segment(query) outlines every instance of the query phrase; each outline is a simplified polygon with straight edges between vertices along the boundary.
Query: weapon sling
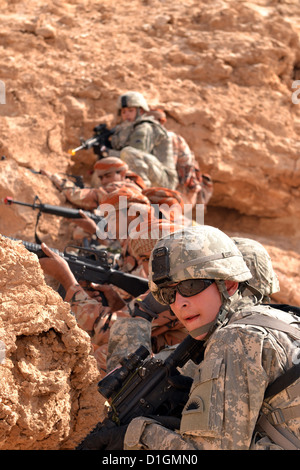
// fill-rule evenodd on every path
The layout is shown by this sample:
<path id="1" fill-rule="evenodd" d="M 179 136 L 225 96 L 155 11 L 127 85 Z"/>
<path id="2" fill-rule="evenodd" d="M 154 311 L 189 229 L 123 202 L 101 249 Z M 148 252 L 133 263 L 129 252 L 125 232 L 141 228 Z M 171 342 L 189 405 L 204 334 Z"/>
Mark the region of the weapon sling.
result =
<path id="1" fill-rule="evenodd" d="M 267 415 L 261 412 L 257 422 L 257 431 L 262 430 L 273 442 L 281 447 L 285 450 L 300 450 L 300 441 L 291 431 L 279 425 L 286 421 L 300 416 L 300 404 L 295 406 L 283 409 L 277 409 L 272 411 Z M 292 325 L 270 316 L 259 314 L 244 318 L 233 322 L 234 325 L 238 324 L 260 326 L 267 328 L 274 329 L 287 333 L 296 339 L 300 341 L 300 331 Z M 283 374 L 276 379 L 273 383 L 268 386 L 265 393 L 264 400 L 273 397 L 297 381 L 300 376 L 300 364 L 296 364 Z M 300 382 L 294 386 L 300 388 Z"/>

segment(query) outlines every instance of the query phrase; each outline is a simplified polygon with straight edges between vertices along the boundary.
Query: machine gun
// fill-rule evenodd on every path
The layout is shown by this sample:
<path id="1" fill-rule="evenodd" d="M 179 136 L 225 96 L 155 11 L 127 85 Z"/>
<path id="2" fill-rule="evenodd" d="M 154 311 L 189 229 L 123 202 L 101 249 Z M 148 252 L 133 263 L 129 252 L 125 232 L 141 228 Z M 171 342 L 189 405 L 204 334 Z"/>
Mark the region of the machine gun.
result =
<path id="1" fill-rule="evenodd" d="M 180 374 L 177 368 L 182 368 L 190 359 L 198 365 L 203 358 L 203 342 L 196 340 L 188 335 L 164 361 L 155 357 L 148 358 L 150 352 L 142 345 L 133 353 L 121 360 L 121 366 L 104 377 L 98 384 L 99 393 L 110 401 L 110 410 L 107 417 L 92 430 L 77 447 L 76 450 L 96 449 L 97 434 L 113 427 L 128 424 L 137 416 L 170 416 L 180 418 L 184 406 L 188 398 L 189 392 L 189 387 L 182 392 L 172 384 L 171 378 Z"/>
<path id="2" fill-rule="evenodd" d="M 120 288 L 134 297 L 137 297 L 148 290 L 148 280 L 114 269 L 112 263 L 109 259 L 109 253 L 104 249 L 97 250 L 70 245 L 64 249 L 63 253 L 55 249 L 51 248 L 53 252 L 58 254 L 66 260 L 77 281 L 82 280 L 95 283 L 104 284 L 108 283 Z M 42 250 L 41 245 L 13 238 L 9 238 L 13 240 L 21 241 L 27 250 L 37 255 L 38 259 L 47 256 Z M 79 255 L 73 253 L 75 249 L 85 254 L 85 256 Z M 73 252 L 68 252 L 71 248 Z"/>
<path id="3" fill-rule="evenodd" d="M 104 157 L 105 148 L 111 148 L 111 144 L 109 138 L 114 133 L 115 129 L 108 129 L 106 124 L 100 124 L 94 128 L 94 136 L 86 140 L 80 138 L 81 145 L 67 152 L 73 156 L 79 151 L 82 150 L 87 150 L 93 148 L 94 153 L 98 156 L 98 160 Z"/>

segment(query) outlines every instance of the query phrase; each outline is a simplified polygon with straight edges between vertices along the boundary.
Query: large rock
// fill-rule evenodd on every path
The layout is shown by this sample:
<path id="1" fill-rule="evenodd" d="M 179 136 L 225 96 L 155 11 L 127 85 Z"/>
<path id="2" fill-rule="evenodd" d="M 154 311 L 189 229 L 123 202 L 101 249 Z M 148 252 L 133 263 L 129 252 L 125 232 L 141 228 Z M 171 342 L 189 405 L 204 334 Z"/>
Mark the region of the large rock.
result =
<path id="1" fill-rule="evenodd" d="M 7 239 L 0 236 L 0 255 L 1 259 L 0 276 L 0 335 L 1 341 L 0 386 L 0 450 L 21 450 L 72 449 L 103 417 L 103 406 L 104 400 L 97 391 L 99 375 L 95 360 L 91 354 L 91 344 L 88 334 L 78 327 L 67 303 L 63 302 L 59 295 L 46 285 L 37 257 L 25 249 L 22 244 Z"/>
<path id="2" fill-rule="evenodd" d="M 231 235 L 252 237 L 262 242 L 270 252 L 281 283 L 281 292 L 275 296 L 277 301 L 299 304 L 300 238 L 300 151 L 299 144 L 300 122 L 300 103 L 293 102 L 294 85 L 300 78 L 300 19 L 299 0 L 186 0 L 182 2 L 170 0 L 100 0 L 76 0 L 45 3 L 41 0 L 25 3 L 18 0 L 2 0 L 0 24 L 0 79 L 5 86 L 5 104 L 0 103 L 0 157 L 5 156 L 0 162 L 0 199 L 8 196 L 31 204 L 37 194 L 43 203 L 66 206 L 66 201 L 45 177 L 33 173 L 28 169 L 81 174 L 88 185 L 95 157 L 92 150 L 81 152 L 71 159 L 67 149 L 79 146 L 79 137 L 91 137 L 95 125 L 106 121 L 111 128 L 116 121 L 116 97 L 130 88 L 142 92 L 152 106 L 164 107 L 168 116 L 167 127 L 178 132 L 186 138 L 203 170 L 210 173 L 214 181 L 214 193 L 204 220 Z M 77 439 L 74 429 L 84 433 L 86 406 L 87 422 L 92 423 L 91 399 L 99 400 L 98 392 L 82 394 L 78 402 L 79 390 L 85 390 L 93 380 L 86 380 L 86 374 L 93 376 L 90 359 L 72 344 L 73 338 L 81 338 L 80 345 L 88 343 L 86 336 L 76 327 L 67 307 L 43 282 L 37 261 L 19 246 L 13 250 L 8 242 L 1 239 L 1 249 L 16 277 L 8 274 L 4 262 L 0 269 L 0 286 L 3 291 L 6 280 L 10 297 L 2 305 L 0 331 L 6 347 L 6 362 L 1 365 L 1 398 L 1 440 L 7 448 L 59 448 L 64 445 L 71 446 Z M 7 207 L 0 203 L 0 234 L 33 241 L 37 212 L 20 206 Z M 69 221 L 44 214 L 39 221 L 38 234 L 50 247 L 62 249 L 71 241 L 72 227 Z M 35 281 L 22 285 L 20 279 L 22 273 Z"/>

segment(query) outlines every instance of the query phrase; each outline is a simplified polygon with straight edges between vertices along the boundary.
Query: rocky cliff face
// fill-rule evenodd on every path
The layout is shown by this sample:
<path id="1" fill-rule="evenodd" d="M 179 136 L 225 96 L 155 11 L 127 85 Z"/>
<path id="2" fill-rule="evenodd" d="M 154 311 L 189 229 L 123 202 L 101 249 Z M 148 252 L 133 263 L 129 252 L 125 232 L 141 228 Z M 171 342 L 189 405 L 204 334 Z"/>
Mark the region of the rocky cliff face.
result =
<path id="1" fill-rule="evenodd" d="M 0 293 L 1 297 L 0 312 L 1 357 L 0 378 L 0 448 L 7 450 L 21 450 L 72 449 L 96 424 L 103 416 L 103 408 L 104 400 L 97 391 L 98 370 L 94 359 L 91 355 L 91 346 L 88 334 L 78 327 L 67 303 L 63 302 L 59 295 L 45 283 L 44 276 L 36 256 L 28 252 L 21 243 L 9 240 L 1 236 L 0 241 L 1 268 L 0 273 Z"/>
<path id="2" fill-rule="evenodd" d="M 36 195 L 45 203 L 67 205 L 61 195 L 46 178 L 29 170 L 82 174 L 87 183 L 95 157 L 91 151 L 82 152 L 71 158 L 67 151 L 79 144 L 79 136 L 90 137 L 94 126 L 102 122 L 114 125 L 116 97 L 122 92 L 134 89 L 143 93 L 150 105 L 164 107 L 168 116 L 167 127 L 182 134 L 193 149 L 203 171 L 210 173 L 214 181 L 214 192 L 205 219 L 206 223 L 217 227 L 229 234 L 257 238 L 269 250 L 281 282 L 281 291 L 275 300 L 299 304 L 300 236 L 300 145 L 299 141 L 300 123 L 300 82 L 300 50 L 299 45 L 300 17 L 298 0 L 214 1 L 129 0 L 111 1 L 74 0 L 56 1 L 46 4 L 40 0 L 27 1 L 3 1 L 0 36 L 0 79 L 5 88 L 6 103 L 0 105 L 0 155 L 5 157 L 0 163 L 0 199 L 8 196 L 31 203 Z M 23 403 L 41 381 L 46 380 L 43 373 L 31 382 L 28 378 L 34 376 L 42 361 L 47 370 L 57 367 L 45 359 L 52 346 L 69 355 L 67 346 L 61 344 L 62 330 L 47 320 L 48 329 L 38 332 L 34 321 L 17 320 L 18 334 L 14 331 L 15 323 L 7 314 L 5 330 L 12 348 L 12 365 L 4 370 L 12 389 L 25 381 Z M 23 427 L 30 429 L 34 440 L 38 435 L 41 442 L 61 442 L 70 435 L 64 424 L 57 425 L 54 417 L 46 434 L 29 422 L 36 412 L 30 408 L 16 409 L 18 391 L 14 390 L 9 421 L 1 432 L 3 436 L 20 432 L 14 426 L 22 414 Z M 25 207 L 0 205 L 0 234 L 33 241 L 36 213 Z M 71 236 L 70 221 L 43 214 L 39 224 L 39 237 L 52 247 L 63 249 Z M 49 384 L 65 395 L 70 374 L 73 365 L 68 365 L 68 373 L 63 373 L 57 385 Z M 11 293 L 11 302 L 18 303 L 17 292 L 15 287 Z M 42 412 L 41 421 L 46 420 L 46 403 Z M 14 307 L 16 318 L 25 314 Z M 58 306 L 58 310 L 69 318 L 64 307 Z M 69 398 L 69 404 L 62 404 L 65 410 L 73 404 Z M 34 303 L 40 303 L 40 293 Z M 22 446 L 19 436 L 15 442 Z M 13 446 L 9 437 L 7 447 Z M 49 402 L 49 410 L 55 406 Z"/>

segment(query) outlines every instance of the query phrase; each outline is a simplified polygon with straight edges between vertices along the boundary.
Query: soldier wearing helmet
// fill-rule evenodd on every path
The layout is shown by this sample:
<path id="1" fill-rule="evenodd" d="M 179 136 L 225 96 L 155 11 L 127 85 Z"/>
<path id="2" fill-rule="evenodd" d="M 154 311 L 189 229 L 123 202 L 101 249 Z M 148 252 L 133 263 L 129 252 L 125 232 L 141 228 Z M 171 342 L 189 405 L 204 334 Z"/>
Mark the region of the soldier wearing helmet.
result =
<path id="1" fill-rule="evenodd" d="M 124 94 L 119 96 L 117 103 L 117 109 L 118 115 L 122 116 L 122 122 L 127 120 L 132 122 L 136 119 L 141 115 L 150 110 L 145 98 L 141 93 L 134 91 L 129 91 Z"/>
<path id="2" fill-rule="evenodd" d="M 280 288 L 278 278 L 273 268 L 272 261 L 269 254 L 262 244 L 253 239 L 237 237 L 232 237 L 232 239 L 242 254 L 245 261 L 250 271 L 252 276 L 248 283 L 248 287 L 256 289 L 261 297 L 262 303 L 269 303 L 272 295 L 280 291 Z M 244 292 L 249 295 L 247 288 Z M 253 294 L 253 290 L 251 290 L 250 295 Z"/>
<path id="3" fill-rule="evenodd" d="M 119 97 L 117 103 L 117 112 L 121 119 L 121 123 L 115 127 L 115 131 L 111 138 L 111 143 L 112 149 L 107 149 L 108 155 L 118 156 L 128 165 L 129 169 L 138 174 L 144 181 L 147 187 L 154 186 L 159 186 L 171 189 L 175 189 L 178 183 L 178 178 L 175 164 L 173 156 L 173 150 L 172 141 L 165 128 L 152 116 L 145 115 L 149 111 L 149 107 L 144 97 L 141 93 L 134 91 L 128 91 Z"/>
<path id="4" fill-rule="evenodd" d="M 125 450 L 205 450 L 300 449 L 300 410 L 299 378 L 274 394 L 268 395 L 269 386 L 279 377 L 286 377 L 285 372 L 291 370 L 299 353 L 300 321 L 297 316 L 261 303 L 260 285 L 251 285 L 251 273 L 235 241 L 216 228 L 207 226 L 195 226 L 176 232 L 159 240 L 152 251 L 150 259 L 149 287 L 154 297 L 163 304 L 168 305 L 192 336 L 205 346 L 204 358 L 197 368 L 190 394 L 177 429 L 164 427 L 161 417 L 139 417 L 132 420 L 130 424 L 117 429 L 123 435 L 123 445 Z M 251 287 L 253 295 L 245 295 L 245 289 Z"/>

